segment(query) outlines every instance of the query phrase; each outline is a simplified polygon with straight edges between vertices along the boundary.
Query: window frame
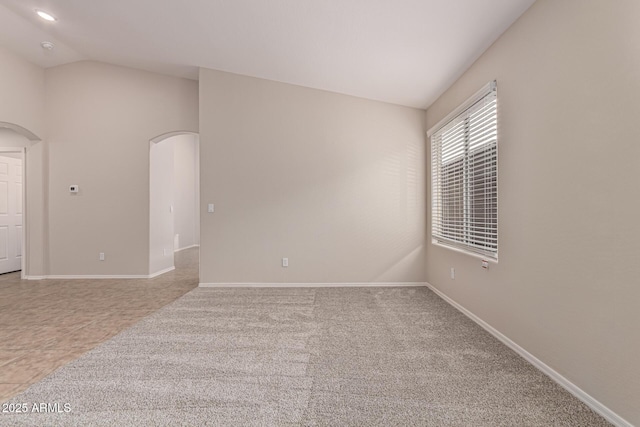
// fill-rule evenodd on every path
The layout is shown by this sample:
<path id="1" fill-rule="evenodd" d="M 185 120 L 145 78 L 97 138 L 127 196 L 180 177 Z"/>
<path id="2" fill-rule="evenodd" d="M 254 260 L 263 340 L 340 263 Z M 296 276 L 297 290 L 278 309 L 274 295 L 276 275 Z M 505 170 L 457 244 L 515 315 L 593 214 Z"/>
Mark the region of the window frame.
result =
<path id="1" fill-rule="evenodd" d="M 499 240 L 498 235 L 498 145 L 498 108 L 497 84 L 495 80 L 488 83 L 431 128 L 427 133 L 430 148 L 431 172 L 431 238 L 432 244 L 498 263 Z M 495 130 L 495 138 L 481 143 L 472 150 L 468 147 L 474 142 L 468 134 L 469 122 L 473 113 L 482 110 L 476 106 L 487 101 L 495 103 L 495 113 L 491 113 L 495 120 L 495 125 L 490 130 Z M 480 223 L 483 227 L 491 223 L 485 248 L 478 247 L 477 242 L 482 239 L 477 232 L 473 238 L 470 234 L 473 226 L 478 227 L 478 222 L 474 220 L 477 213 L 473 210 L 476 202 L 472 192 L 477 190 L 476 172 L 477 160 L 472 157 L 487 150 L 491 151 L 491 156 L 483 158 L 481 162 L 489 160 L 481 169 L 485 182 L 481 188 L 485 193 L 483 199 L 485 206 L 481 214 L 485 219 Z M 447 164 L 443 158 L 443 136 L 449 126 L 451 130 L 458 126 L 464 129 L 461 146 L 460 158 L 450 158 Z M 447 237 L 445 227 L 457 218 L 454 214 L 446 214 L 447 205 L 458 199 L 462 200 L 461 224 L 455 224 Z M 448 173 L 459 174 L 459 182 L 453 182 L 443 174 L 448 166 Z M 449 188 L 445 189 L 446 197 L 442 193 L 443 180 Z M 451 191 L 456 185 L 462 185 L 462 189 Z M 496 200 L 491 204 L 487 205 L 487 200 Z M 454 166 L 456 162 L 460 162 L 460 166 Z M 469 164 L 474 166 L 473 170 L 469 168 Z M 440 137 L 435 141 L 434 136 Z"/>

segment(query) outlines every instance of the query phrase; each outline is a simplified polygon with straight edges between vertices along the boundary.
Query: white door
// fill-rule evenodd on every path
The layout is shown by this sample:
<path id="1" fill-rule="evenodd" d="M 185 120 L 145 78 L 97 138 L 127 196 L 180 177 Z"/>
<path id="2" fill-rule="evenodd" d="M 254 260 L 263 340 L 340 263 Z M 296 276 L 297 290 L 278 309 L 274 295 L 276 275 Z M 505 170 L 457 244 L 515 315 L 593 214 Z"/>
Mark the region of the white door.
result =
<path id="1" fill-rule="evenodd" d="M 19 158 L 0 156 L 0 274 L 10 272 L 21 270 L 22 252 L 22 208 L 23 200 L 22 193 L 23 189 L 22 182 L 22 160 Z"/>

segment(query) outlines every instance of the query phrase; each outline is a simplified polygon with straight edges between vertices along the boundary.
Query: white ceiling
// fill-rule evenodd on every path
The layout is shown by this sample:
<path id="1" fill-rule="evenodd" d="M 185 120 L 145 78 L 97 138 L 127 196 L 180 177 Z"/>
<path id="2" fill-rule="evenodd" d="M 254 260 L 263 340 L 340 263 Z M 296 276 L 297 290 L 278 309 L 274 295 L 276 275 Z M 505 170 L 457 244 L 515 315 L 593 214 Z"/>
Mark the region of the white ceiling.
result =
<path id="1" fill-rule="evenodd" d="M 200 66 L 421 108 L 426 108 L 471 65 L 474 60 L 532 4 L 535 0 L 106 0 L 0 0 L 0 43 L 40 66 L 49 67 L 85 59 L 90 59 L 196 79 Z M 34 14 L 37 7 L 59 18 L 55 23 L 44 22 Z M 45 39 L 57 45 L 53 52 L 46 52 L 39 45 Z"/>

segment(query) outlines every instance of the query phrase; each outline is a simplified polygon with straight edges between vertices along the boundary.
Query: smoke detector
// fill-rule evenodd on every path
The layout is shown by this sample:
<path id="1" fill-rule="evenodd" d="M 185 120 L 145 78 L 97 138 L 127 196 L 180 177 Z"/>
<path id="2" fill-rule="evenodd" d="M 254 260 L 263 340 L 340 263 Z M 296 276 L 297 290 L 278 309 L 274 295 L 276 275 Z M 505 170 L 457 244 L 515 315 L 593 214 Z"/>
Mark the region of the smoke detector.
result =
<path id="1" fill-rule="evenodd" d="M 55 47 L 53 43 L 48 41 L 45 41 L 41 42 L 41 47 L 46 50 L 48 51 L 52 51 L 54 48 Z"/>

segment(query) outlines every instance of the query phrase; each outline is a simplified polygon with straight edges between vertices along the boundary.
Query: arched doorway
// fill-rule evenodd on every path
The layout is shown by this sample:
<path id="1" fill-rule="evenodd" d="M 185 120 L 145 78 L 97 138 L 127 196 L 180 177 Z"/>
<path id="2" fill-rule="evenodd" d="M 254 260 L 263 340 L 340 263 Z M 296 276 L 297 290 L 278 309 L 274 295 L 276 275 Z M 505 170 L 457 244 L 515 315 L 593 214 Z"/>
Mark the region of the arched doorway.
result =
<path id="1" fill-rule="evenodd" d="M 184 131 L 165 133 L 150 140 L 150 160 L 149 241 L 149 276 L 154 277 L 175 269 L 174 253 L 199 246 L 199 137 L 197 133 Z"/>
<path id="2" fill-rule="evenodd" d="M 30 273 L 30 253 L 29 249 L 30 233 L 28 210 L 28 196 L 31 190 L 26 172 L 28 167 L 31 145 L 41 140 L 38 136 L 22 126 L 12 123 L 0 121 L 0 273 L 7 273 L 20 270 L 20 277 L 25 280 Z"/>

